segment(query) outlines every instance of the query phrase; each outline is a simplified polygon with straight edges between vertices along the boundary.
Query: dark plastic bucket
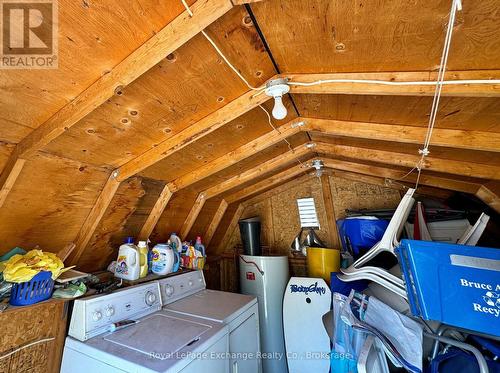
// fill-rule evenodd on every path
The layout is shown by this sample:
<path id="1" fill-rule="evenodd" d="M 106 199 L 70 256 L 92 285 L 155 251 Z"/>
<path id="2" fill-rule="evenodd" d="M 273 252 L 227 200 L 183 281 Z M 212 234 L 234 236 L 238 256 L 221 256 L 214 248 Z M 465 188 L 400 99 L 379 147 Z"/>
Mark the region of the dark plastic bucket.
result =
<path id="1" fill-rule="evenodd" d="M 259 217 L 254 217 L 246 219 L 239 221 L 239 226 L 241 238 L 243 244 L 244 254 L 254 256 L 260 256 L 261 254 L 260 236 L 261 232 L 261 223 Z"/>

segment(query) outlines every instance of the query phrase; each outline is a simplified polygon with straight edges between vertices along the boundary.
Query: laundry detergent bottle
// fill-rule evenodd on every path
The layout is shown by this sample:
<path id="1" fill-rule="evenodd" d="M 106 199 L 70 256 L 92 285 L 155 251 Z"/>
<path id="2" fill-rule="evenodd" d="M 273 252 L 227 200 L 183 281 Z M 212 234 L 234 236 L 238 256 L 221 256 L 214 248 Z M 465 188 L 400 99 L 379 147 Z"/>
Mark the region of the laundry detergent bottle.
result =
<path id="1" fill-rule="evenodd" d="M 139 250 L 135 244 L 134 246 L 134 241 L 133 237 L 127 237 L 126 243 L 125 243 L 120 246 L 116 265 L 115 270 L 115 277 L 117 277 L 128 280 L 137 280 L 140 275 L 140 255 Z"/>
<path id="2" fill-rule="evenodd" d="M 149 249 L 146 241 L 139 241 L 137 247 L 139 251 L 140 257 L 140 278 L 146 277 L 148 273 L 148 259 Z"/>
<path id="3" fill-rule="evenodd" d="M 158 275 L 165 275 L 169 273 L 177 271 L 179 267 L 180 256 L 177 250 L 172 249 L 169 244 L 157 244 L 153 249 L 152 272 Z"/>

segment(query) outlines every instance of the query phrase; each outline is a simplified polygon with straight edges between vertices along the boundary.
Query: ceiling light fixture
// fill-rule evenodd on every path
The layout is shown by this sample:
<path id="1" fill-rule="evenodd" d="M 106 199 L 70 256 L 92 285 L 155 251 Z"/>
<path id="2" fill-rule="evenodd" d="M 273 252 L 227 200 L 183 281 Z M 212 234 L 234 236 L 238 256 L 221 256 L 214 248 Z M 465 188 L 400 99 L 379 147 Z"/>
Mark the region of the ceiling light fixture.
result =
<path id="1" fill-rule="evenodd" d="M 311 164 L 311 167 L 315 168 L 315 176 L 317 177 L 321 177 L 323 173 L 323 169 L 324 165 L 323 161 L 319 159 L 315 159 L 317 160 L 313 160 Z"/>
<path id="2" fill-rule="evenodd" d="M 266 84 L 265 93 L 268 97 L 273 97 L 275 101 L 274 107 L 272 111 L 272 114 L 274 118 L 279 120 L 284 119 L 287 115 L 287 110 L 282 101 L 282 96 L 289 92 L 290 88 L 288 84 L 288 79 L 284 78 L 277 79 L 271 80 Z"/>

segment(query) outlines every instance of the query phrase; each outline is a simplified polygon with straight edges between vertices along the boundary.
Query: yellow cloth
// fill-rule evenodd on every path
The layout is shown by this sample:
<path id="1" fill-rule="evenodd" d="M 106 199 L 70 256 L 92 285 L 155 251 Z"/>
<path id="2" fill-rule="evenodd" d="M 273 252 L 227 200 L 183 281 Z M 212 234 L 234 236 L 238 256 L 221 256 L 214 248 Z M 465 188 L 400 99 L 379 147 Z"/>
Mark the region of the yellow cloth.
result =
<path id="1" fill-rule="evenodd" d="M 56 254 L 39 250 L 32 250 L 23 255 L 15 255 L 5 262 L 0 263 L 0 272 L 3 268 L 3 275 L 5 280 L 9 282 L 19 283 L 29 281 L 37 274 L 41 271 L 52 271 L 52 279 L 54 280 L 63 272 L 70 268 L 64 268 L 64 264 Z"/>

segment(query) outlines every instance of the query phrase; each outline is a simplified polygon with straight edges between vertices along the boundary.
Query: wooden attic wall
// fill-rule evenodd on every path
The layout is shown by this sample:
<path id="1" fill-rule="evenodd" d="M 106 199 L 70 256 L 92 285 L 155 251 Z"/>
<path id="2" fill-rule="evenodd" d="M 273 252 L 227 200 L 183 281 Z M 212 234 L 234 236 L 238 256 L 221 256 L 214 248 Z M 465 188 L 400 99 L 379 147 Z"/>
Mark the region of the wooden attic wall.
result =
<path id="1" fill-rule="evenodd" d="M 236 102 L 244 102 L 237 116 L 217 116 L 215 130 L 199 131 L 188 146 L 165 157 L 121 184 L 87 245 L 79 262 L 84 269 L 104 268 L 123 236 L 137 235 L 166 183 L 172 183 L 211 164 L 217 159 L 271 132 L 265 113 L 253 103 L 242 100 L 248 89 L 225 64 L 202 35 L 198 34 L 126 86 L 30 156 L 0 211 L 1 253 L 16 245 L 30 247 L 38 244 L 46 250 L 56 251 L 75 239 L 113 169 L 122 167 L 135 158 L 178 138 L 189 129 Z M 332 3 L 327 0 L 265 0 L 250 5 L 234 7 L 208 27 L 207 31 L 252 85 L 259 85 L 278 73 L 373 73 L 388 72 L 397 79 L 404 78 L 408 71 L 434 71 L 438 64 L 449 1 L 403 3 L 399 1 L 369 2 L 361 1 Z M 100 77 L 105 76 L 121 61 L 183 12 L 181 2 L 171 0 L 162 5 L 147 1 L 133 1 L 127 7 L 115 1 L 77 3 L 65 0 L 60 2 L 60 69 L 48 71 L 9 71 L 0 77 L 2 95 L 0 165 L 4 165 L 18 143 Z M 348 92 L 294 93 L 284 100 L 290 113 L 284 121 L 273 123 L 284 131 L 290 131 L 289 121 L 298 116 L 342 120 L 353 125 L 354 138 L 358 121 L 408 126 L 425 126 L 432 97 L 392 91 L 370 93 L 352 86 Z M 489 151 L 458 151 L 435 146 L 432 154 L 438 158 L 463 161 L 471 174 L 485 166 L 498 166 L 500 108 L 498 94 L 485 88 L 483 92 L 443 97 L 436 128 L 481 131 L 491 135 Z M 500 55 L 498 0 L 478 1 L 467 1 L 457 21 L 448 68 L 498 78 Z M 151 237 L 162 241 L 172 231 L 179 231 L 199 193 L 290 150 L 282 141 L 175 192 Z M 342 167 L 343 172 L 369 173 L 377 167 L 391 177 L 404 174 L 408 169 L 396 167 L 391 161 L 412 148 L 395 141 L 360 140 L 309 132 L 292 133 L 288 139 L 294 148 L 309 141 L 379 150 L 390 147 L 394 155 L 375 164 L 347 155 L 312 153 L 301 161 L 317 156 L 332 158 L 331 167 Z M 229 198 L 276 174 L 280 175 L 296 167 L 291 163 L 281 165 L 206 202 L 189 235 L 205 231 L 222 198 Z M 464 188 L 470 193 L 478 193 L 494 205 L 498 205 L 498 194 L 488 179 L 471 180 L 447 174 L 429 174 L 424 182 L 451 189 Z M 238 206 L 237 201 L 229 206 L 219 226 L 224 228 Z M 253 13 L 269 48 L 269 53 L 248 11 Z M 221 227 L 214 235 L 214 244 L 221 240 Z"/>

